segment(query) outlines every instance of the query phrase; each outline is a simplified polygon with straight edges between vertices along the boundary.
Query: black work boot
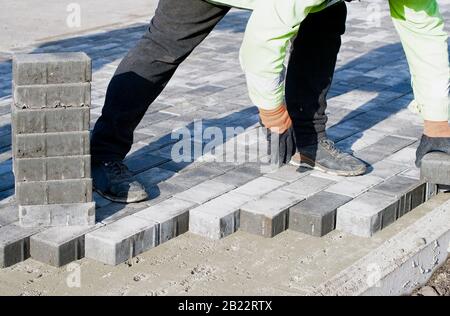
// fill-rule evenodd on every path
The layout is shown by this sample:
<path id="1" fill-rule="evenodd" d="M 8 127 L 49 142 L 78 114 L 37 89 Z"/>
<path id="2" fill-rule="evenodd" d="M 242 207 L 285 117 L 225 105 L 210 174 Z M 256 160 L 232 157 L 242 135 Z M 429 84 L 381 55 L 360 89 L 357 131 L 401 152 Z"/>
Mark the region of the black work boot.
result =
<path id="1" fill-rule="evenodd" d="M 427 153 L 434 152 L 440 152 L 450 154 L 450 137 L 429 137 L 423 134 L 419 145 L 416 152 L 416 160 L 415 162 L 416 166 L 420 168 L 422 159 Z"/>
<path id="2" fill-rule="evenodd" d="M 114 202 L 125 203 L 131 203 L 140 202 L 148 199 L 148 196 L 143 185 L 136 181 L 126 165 L 120 161 L 112 161 L 108 162 L 96 163 L 92 165 L 92 173 L 94 190 L 107 199 Z"/>
<path id="3" fill-rule="evenodd" d="M 356 176 L 364 174 L 367 169 L 366 164 L 348 153 L 342 152 L 334 143 L 334 142 L 327 138 L 323 138 L 316 144 L 307 146 L 299 147 L 298 152 L 291 161 L 292 165 L 300 166 L 303 163 L 315 169 L 329 174 L 341 176 Z"/>

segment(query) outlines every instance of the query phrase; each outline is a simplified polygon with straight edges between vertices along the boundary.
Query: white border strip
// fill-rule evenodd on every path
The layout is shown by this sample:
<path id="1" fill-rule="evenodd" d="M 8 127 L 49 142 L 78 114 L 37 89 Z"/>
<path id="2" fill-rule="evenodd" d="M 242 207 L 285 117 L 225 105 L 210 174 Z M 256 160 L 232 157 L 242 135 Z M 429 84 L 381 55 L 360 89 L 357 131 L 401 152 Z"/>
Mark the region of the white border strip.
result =
<path id="1" fill-rule="evenodd" d="M 384 243 L 366 256 L 331 279 L 317 287 L 311 295 L 342 296 L 371 295 L 408 295 L 417 287 L 427 282 L 437 268 L 445 262 L 450 251 L 450 200 L 426 214 L 416 222 Z"/>

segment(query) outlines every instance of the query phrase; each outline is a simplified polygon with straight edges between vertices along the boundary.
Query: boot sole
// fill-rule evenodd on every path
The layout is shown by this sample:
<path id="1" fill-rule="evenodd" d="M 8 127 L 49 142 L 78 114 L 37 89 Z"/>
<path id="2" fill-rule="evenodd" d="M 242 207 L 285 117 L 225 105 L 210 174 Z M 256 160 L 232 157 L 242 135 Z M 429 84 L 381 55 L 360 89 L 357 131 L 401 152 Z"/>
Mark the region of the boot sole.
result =
<path id="1" fill-rule="evenodd" d="M 94 188 L 94 191 L 104 198 L 113 202 L 127 204 L 133 203 L 137 203 L 145 201 L 149 198 L 147 194 L 142 194 L 137 196 L 131 197 L 122 198 L 104 193 Z"/>
<path id="2" fill-rule="evenodd" d="M 365 173 L 367 169 L 365 168 L 353 171 L 343 171 L 331 169 L 328 168 L 319 164 L 305 156 L 301 155 L 300 156 L 301 162 L 299 162 L 292 160 L 290 162 L 291 165 L 299 167 L 303 164 L 305 164 L 315 170 L 320 171 L 327 174 L 338 176 L 348 177 L 352 177 L 359 176 L 365 174 Z"/>

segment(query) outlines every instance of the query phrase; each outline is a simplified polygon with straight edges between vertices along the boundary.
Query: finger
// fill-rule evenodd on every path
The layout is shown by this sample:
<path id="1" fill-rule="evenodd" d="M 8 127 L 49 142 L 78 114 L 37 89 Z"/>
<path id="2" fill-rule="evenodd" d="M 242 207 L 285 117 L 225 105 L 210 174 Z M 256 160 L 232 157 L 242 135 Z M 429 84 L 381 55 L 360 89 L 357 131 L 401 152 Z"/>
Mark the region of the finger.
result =
<path id="1" fill-rule="evenodd" d="M 266 154 L 269 156 L 271 156 L 272 150 L 271 151 L 272 146 L 272 142 L 271 133 L 266 133 L 267 146 L 266 150 Z"/>
<path id="2" fill-rule="evenodd" d="M 287 147 L 285 163 L 288 164 L 290 161 L 295 152 L 295 146 L 293 138 L 291 134 L 289 134 L 287 138 Z"/>
<path id="3" fill-rule="evenodd" d="M 278 164 L 280 166 L 285 163 L 287 150 L 287 133 L 285 133 L 281 135 L 278 135 L 279 139 L 279 144 L 278 155 L 279 159 Z"/>

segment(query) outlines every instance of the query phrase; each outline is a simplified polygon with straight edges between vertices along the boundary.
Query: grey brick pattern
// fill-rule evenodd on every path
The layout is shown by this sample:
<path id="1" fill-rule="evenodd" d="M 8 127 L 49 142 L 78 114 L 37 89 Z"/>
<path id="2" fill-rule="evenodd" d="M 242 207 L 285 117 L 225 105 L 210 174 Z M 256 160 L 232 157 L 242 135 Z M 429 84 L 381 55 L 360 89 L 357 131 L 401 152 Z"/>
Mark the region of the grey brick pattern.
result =
<path id="1" fill-rule="evenodd" d="M 3 262 L 10 264 L 27 258 L 29 253 L 38 260 L 57 266 L 82 257 L 84 236 L 88 234 L 86 251 L 91 257 L 110 264 L 117 264 L 186 231 L 208 238 L 220 239 L 248 226 L 260 235 L 273 236 L 287 228 L 318 236 L 326 234 L 336 226 L 346 232 L 367 237 L 377 232 L 422 201 L 422 188 L 427 200 L 439 191 L 433 181 L 442 182 L 447 178 L 444 172 L 430 173 L 440 167 L 424 164 L 421 181 L 419 171 L 412 164 L 415 148 L 422 131 L 422 119 L 405 109 L 412 99 L 409 73 L 402 49 L 387 12 L 382 11 L 380 27 L 367 27 L 365 20 L 357 18 L 366 14 L 367 3 L 353 4 L 333 83 L 329 95 L 328 135 L 342 148 L 365 160 L 369 165 L 369 175 L 346 179 L 288 166 L 270 173 L 263 172 L 258 162 L 211 162 L 206 159 L 192 162 L 173 162 L 170 154 L 172 145 L 179 140 L 170 138 L 172 129 L 185 128 L 193 130 L 192 120 L 203 118 L 203 127 L 243 127 L 245 132 L 238 137 L 224 139 L 225 154 L 204 153 L 205 158 L 235 155 L 229 143 L 243 144 L 243 136 L 249 136 L 248 154 L 254 155 L 256 146 L 265 144 L 254 137 L 259 129 L 257 111 L 250 102 L 238 59 L 238 51 L 249 13 L 233 10 L 178 70 L 162 94 L 151 106 L 136 131 L 134 144 L 126 162 L 137 178 L 145 184 L 151 200 L 133 205 L 114 204 L 95 194 L 97 226 L 79 230 L 75 227 L 54 227 L 29 240 L 36 231 L 18 225 L 27 223 L 56 224 L 79 224 L 74 214 L 86 214 L 85 221 L 91 223 L 94 210 L 91 203 L 62 204 L 22 205 L 13 198 L 15 183 L 27 183 L 88 181 L 90 177 L 88 131 L 100 116 L 108 83 L 122 57 L 142 35 L 147 25 L 126 27 L 122 30 L 107 29 L 103 32 L 41 45 L 27 50 L 39 53 L 86 51 L 93 59 L 78 53 L 17 55 L 12 62 L 0 62 L 0 236 L 7 230 L 27 229 L 25 234 L 7 233 L 10 237 L 2 241 Z M 301 202 L 275 202 L 268 197 L 276 198 L 274 191 L 284 196 L 292 195 Z M 449 6 L 442 3 L 444 18 L 449 16 Z M 95 71 L 90 96 L 91 68 Z M 398 184 L 398 177 L 410 178 Z M 26 216 L 19 217 L 18 207 Z M 113 37 L 122 44 L 111 43 Z M 43 201 L 34 194 L 30 198 Z"/>

